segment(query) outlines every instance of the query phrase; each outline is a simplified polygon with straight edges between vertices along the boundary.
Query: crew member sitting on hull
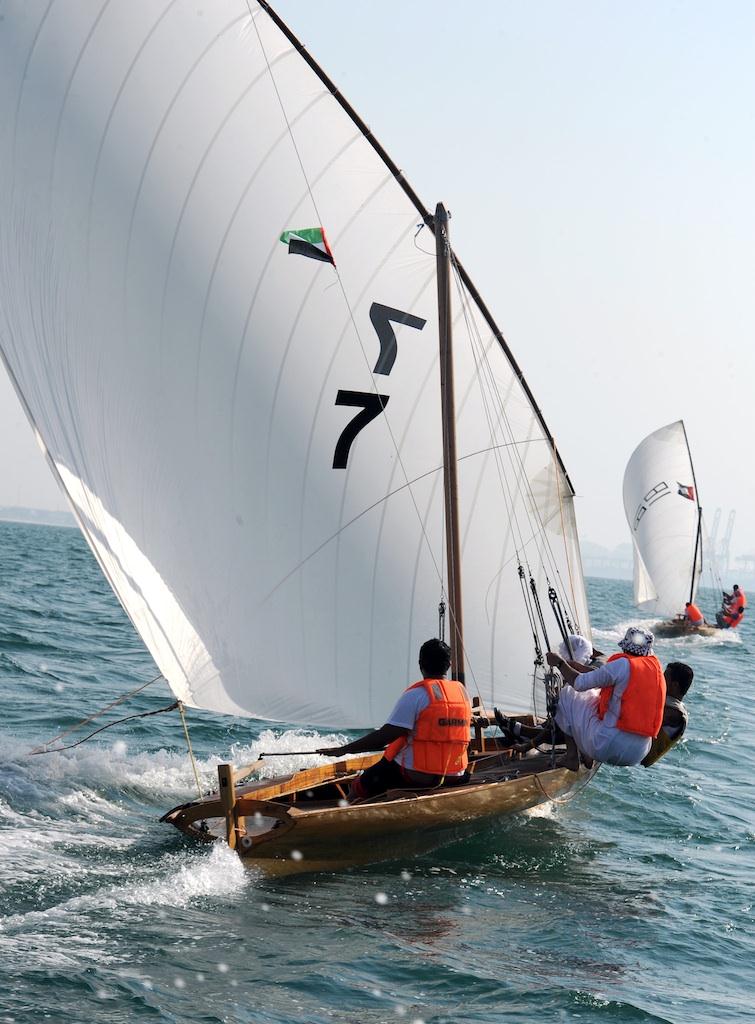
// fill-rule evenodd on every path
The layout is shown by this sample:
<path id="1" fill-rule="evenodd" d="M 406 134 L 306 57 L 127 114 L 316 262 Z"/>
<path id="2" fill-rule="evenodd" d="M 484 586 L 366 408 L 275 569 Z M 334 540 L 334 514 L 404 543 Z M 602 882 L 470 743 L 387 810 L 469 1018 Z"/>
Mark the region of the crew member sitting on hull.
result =
<path id="1" fill-rule="evenodd" d="M 691 602 L 687 602 L 685 605 L 685 617 L 688 623 L 693 626 L 701 626 L 705 624 L 705 620 L 703 614 L 697 606 Z"/>
<path id="2" fill-rule="evenodd" d="M 381 794 L 392 788 L 425 788 L 466 782 L 472 711 L 470 701 L 463 683 L 445 678 L 451 663 L 450 647 L 439 639 L 431 639 L 422 645 L 419 654 L 419 665 L 423 678 L 407 688 L 381 728 L 343 746 L 318 749 L 317 754 L 337 757 L 387 748 L 382 759 L 363 772 L 352 784 L 348 799 L 352 802 Z"/>
<path id="3" fill-rule="evenodd" d="M 663 715 L 663 722 L 661 730 L 653 740 L 650 751 L 641 762 L 645 767 L 649 767 L 662 757 L 680 740 L 686 729 L 688 722 L 688 714 L 682 700 L 690 688 L 694 675 L 692 668 L 684 663 L 672 662 L 667 665 L 664 674 L 667 692 Z"/>
<path id="4" fill-rule="evenodd" d="M 501 739 L 505 745 L 513 746 L 522 753 L 541 742 L 547 741 L 552 738 L 551 720 L 534 726 L 524 725 L 515 719 L 503 715 L 498 708 L 494 708 L 495 719 L 501 731 Z M 578 634 L 572 634 L 559 645 L 559 657 L 577 673 L 590 672 L 606 662 L 602 652 L 596 651 L 590 641 Z M 558 742 L 562 742 L 564 738 L 559 732 L 556 738 Z"/>
<path id="5" fill-rule="evenodd" d="M 631 627 L 619 643 L 621 653 L 612 655 L 605 665 L 590 672 L 579 673 L 557 654 L 547 653 L 548 664 L 558 667 L 567 686 L 561 689 L 555 721 L 566 737 L 568 751 L 562 766 L 575 770 L 579 767 L 580 752 L 588 766 L 594 760 L 609 764 L 627 766 L 639 764 L 650 751 L 652 740 L 661 729 L 666 692 L 666 686 L 660 663 L 652 652 L 653 634 L 645 630 Z"/>
<path id="6" fill-rule="evenodd" d="M 716 614 L 716 621 L 719 628 L 736 628 L 741 622 L 747 602 L 745 593 L 735 583 L 732 594 L 724 592 L 723 595 L 722 610 Z"/>

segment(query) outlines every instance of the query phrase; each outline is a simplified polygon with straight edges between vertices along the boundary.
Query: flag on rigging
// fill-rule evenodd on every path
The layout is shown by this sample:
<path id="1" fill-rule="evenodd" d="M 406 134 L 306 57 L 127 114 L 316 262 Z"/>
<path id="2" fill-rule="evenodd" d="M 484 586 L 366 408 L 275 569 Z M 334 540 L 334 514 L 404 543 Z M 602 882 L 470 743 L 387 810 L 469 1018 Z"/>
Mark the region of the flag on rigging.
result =
<path id="1" fill-rule="evenodd" d="M 690 485 L 683 485 L 678 482 L 678 494 L 681 496 L 693 501 L 695 500 L 694 487 Z"/>
<path id="2" fill-rule="evenodd" d="M 322 227 L 302 229 L 284 231 L 280 236 L 280 241 L 288 246 L 289 254 L 301 255 L 321 261 L 328 262 L 335 266 L 335 262 L 324 231 Z"/>

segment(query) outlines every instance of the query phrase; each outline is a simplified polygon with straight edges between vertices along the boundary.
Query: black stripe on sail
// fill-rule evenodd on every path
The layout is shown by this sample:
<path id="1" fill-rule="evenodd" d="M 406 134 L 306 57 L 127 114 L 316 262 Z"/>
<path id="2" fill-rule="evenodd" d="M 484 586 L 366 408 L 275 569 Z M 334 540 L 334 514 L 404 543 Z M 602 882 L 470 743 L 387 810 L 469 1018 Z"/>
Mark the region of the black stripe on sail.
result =
<path id="1" fill-rule="evenodd" d="M 313 244 L 298 238 L 290 238 L 288 250 L 289 254 L 299 255 L 325 262 L 332 263 L 334 262 L 331 256 L 328 252 L 323 251 Z"/>

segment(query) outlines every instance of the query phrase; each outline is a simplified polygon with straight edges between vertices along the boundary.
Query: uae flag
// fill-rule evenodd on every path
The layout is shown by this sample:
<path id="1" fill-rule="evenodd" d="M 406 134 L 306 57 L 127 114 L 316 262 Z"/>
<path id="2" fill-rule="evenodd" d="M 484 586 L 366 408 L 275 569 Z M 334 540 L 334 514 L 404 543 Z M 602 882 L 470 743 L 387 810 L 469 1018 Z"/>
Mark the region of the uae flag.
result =
<path id="1" fill-rule="evenodd" d="M 280 236 L 280 241 L 288 246 L 289 254 L 299 255 L 336 265 L 324 231 L 322 227 L 311 228 L 285 231 Z"/>
<path id="2" fill-rule="evenodd" d="M 692 501 L 695 501 L 694 487 L 690 485 L 683 485 L 678 482 L 678 494 Z"/>

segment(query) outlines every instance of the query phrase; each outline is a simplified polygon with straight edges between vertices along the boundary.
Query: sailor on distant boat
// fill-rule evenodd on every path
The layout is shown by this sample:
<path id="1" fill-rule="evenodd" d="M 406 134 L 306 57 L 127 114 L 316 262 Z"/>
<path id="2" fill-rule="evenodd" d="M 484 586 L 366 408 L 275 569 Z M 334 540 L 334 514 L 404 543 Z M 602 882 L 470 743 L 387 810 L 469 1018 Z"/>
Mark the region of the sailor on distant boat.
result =
<path id="1" fill-rule="evenodd" d="M 688 714 L 682 699 L 687 693 L 694 677 L 693 668 L 683 663 L 673 662 L 668 664 L 664 672 L 667 690 L 667 694 L 664 708 L 662 729 L 653 740 L 650 751 L 641 762 L 645 767 L 649 767 L 662 757 L 680 740 L 686 729 L 688 722 Z"/>
<path id="2" fill-rule="evenodd" d="M 549 652 L 547 659 L 550 665 L 558 667 L 567 685 L 561 690 L 555 721 L 567 738 L 567 756 L 563 766 L 577 770 L 580 751 L 586 760 L 626 766 L 639 764 L 650 751 L 652 739 L 657 735 L 662 725 L 666 686 L 659 661 L 652 652 L 654 637 L 650 631 L 631 627 L 618 645 L 622 652 L 609 657 L 607 664 L 589 673 L 579 672 L 558 655 Z"/>
<path id="3" fill-rule="evenodd" d="M 716 614 L 716 621 L 719 628 L 735 628 L 741 623 L 747 603 L 746 594 L 735 583 L 732 594 L 724 592 L 723 595 L 722 610 Z"/>
<path id="4" fill-rule="evenodd" d="M 697 606 L 691 602 L 687 602 L 685 605 L 685 617 L 691 626 L 701 626 L 705 624 L 705 620 L 703 614 Z"/>
<path id="5" fill-rule="evenodd" d="M 458 681 L 445 678 L 451 662 L 450 647 L 439 639 L 431 639 L 422 645 L 419 654 L 419 666 L 424 678 L 406 689 L 382 727 L 344 746 L 316 750 L 321 755 L 337 757 L 387 748 L 383 758 L 362 773 L 352 784 L 348 800 L 352 802 L 378 795 L 392 788 L 427 788 L 466 782 L 467 752 L 470 736 L 472 709 L 465 687 Z"/>

